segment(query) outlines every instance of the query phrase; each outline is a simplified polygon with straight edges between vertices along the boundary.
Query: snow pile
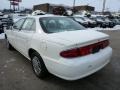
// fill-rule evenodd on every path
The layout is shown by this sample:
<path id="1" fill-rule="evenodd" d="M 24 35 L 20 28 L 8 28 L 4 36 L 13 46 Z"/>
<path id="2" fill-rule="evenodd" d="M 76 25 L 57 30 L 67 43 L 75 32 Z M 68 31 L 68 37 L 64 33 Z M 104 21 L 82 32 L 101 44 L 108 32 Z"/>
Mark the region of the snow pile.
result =
<path id="1" fill-rule="evenodd" d="M 89 28 L 87 29 L 96 30 L 103 30 L 103 28 L 97 27 L 93 28 Z"/>
<path id="2" fill-rule="evenodd" d="M 103 30 L 113 31 L 117 29 L 111 28 L 104 28 Z"/>
<path id="3" fill-rule="evenodd" d="M 101 31 L 102 30 L 111 31 L 120 30 L 120 25 L 116 25 L 115 27 L 111 28 L 102 28 L 98 27 L 92 28 L 88 28 L 88 29 Z"/>
<path id="4" fill-rule="evenodd" d="M 5 39 L 5 34 L 3 33 L 1 34 L 0 35 L 0 39 Z"/>
<path id="5" fill-rule="evenodd" d="M 120 25 L 116 25 L 114 28 L 114 29 L 119 30 L 120 30 Z"/>

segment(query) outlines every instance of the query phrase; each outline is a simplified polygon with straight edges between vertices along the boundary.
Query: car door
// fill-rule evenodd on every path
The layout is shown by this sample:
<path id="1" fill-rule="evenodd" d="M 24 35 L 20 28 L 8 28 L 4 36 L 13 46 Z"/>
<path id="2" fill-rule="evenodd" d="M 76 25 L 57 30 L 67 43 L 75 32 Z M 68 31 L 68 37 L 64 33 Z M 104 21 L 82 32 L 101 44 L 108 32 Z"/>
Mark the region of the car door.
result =
<path id="1" fill-rule="evenodd" d="M 25 20 L 26 19 L 21 19 L 19 20 L 15 23 L 14 24 L 11 30 L 7 31 L 7 36 L 10 43 L 16 48 L 17 48 L 17 41 L 16 43 L 17 39 L 17 36 L 16 36 L 19 31 L 21 28 Z"/>
<path id="2" fill-rule="evenodd" d="M 21 29 L 17 34 L 17 45 L 19 50 L 23 55 L 27 56 L 28 55 L 28 51 L 32 37 L 35 32 L 36 28 L 35 29 L 36 23 L 34 18 L 26 18 L 25 22 L 24 23 L 21 28 Z"/>

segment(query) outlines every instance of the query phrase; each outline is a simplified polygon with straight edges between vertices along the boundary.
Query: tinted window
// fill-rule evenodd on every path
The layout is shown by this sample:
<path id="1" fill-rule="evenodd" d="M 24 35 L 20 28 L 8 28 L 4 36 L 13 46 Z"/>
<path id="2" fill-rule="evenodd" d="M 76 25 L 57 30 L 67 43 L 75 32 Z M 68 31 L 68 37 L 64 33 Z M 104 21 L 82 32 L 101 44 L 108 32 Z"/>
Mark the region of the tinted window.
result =
<path id="1" fill-rule="evenodd" d="M 14 29 L 21 29 L 22 26 L 25 20 L 26 19 L 21 19 L 17 21 L 13 26 Z"/>
<path id="2" fill-rule="evenodd" d="M 35 30 L 35 20 L 31 18 L 27 18 L 22 27 L 22 30 Z"/>
<path id="3" fill-rule="evenodd" d="M 46 33 L 54 33 L 66 31 L 70 31 L 81 30 L 86 29 L 84 27 L 79 24 L 75 21 L 69 18 L 65 17 L 42 17 L 44 18 L 40 18 L 40 23 L 43 29 Z"/>

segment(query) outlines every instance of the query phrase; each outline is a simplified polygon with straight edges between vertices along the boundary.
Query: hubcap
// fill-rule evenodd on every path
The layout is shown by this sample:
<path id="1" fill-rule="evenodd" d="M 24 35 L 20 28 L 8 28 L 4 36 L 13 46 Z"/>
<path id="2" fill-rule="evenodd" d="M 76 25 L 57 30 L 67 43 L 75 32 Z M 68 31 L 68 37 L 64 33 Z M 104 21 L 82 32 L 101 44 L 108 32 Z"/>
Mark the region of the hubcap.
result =
<path id="1" fill-rule="evenodd" d="M 33 63 L 33 68 L 36 74 L 39 75 L 41 72 L 41 65 L 39 60 L 38 57 L 35 56 L 32 61 Z"/>

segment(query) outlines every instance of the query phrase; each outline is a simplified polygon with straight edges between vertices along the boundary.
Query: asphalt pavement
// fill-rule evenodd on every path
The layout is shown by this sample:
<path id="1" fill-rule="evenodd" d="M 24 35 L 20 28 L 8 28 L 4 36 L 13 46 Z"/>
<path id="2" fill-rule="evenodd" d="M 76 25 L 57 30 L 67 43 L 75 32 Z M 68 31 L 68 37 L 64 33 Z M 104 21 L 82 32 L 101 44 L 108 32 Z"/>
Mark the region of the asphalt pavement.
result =
<path id="1" fill-rule="evenodd" d="M 75 81 L 67 81 L 59 78 L 53 75 L 49 75 L 46 79 L 42 80 L 36 77 L 32 71 L 31 62 L 29 61 L 22 55 L 17 51 L 9 51 L 6 47 L 6 45 L 5 40 L 0 40 L 0 90 L 120 90 L 120 31 L 103 31 L 106 33 L 110 35 L 111 45 L 111 46 L 113 49 L 113 55 L 109 64 L 101 70 L 85 78 Z"/>

